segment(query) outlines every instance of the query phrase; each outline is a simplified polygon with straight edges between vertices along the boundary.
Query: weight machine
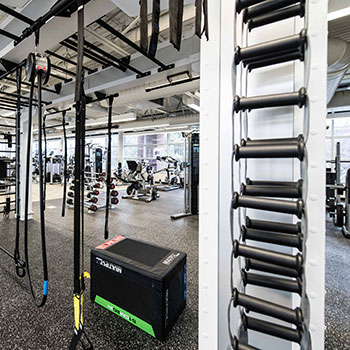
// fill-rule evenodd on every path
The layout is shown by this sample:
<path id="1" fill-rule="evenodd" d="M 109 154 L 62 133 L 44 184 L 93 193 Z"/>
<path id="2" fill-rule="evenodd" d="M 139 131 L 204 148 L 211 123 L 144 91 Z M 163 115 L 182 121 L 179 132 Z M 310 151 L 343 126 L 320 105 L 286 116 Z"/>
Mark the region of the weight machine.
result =
<path id="1" fill-rule="evenodd" d="M 198 199 L 199 177 L 199 131 L 195 130 L 188 133 L 183 132 L 182 135 L 185 139 L 185 160 L 183 164 L 184 176 L 184 212 L 182 213 L 171 215 L 171 219 L 176 219 L 184 217 L 198 214 Z"/>

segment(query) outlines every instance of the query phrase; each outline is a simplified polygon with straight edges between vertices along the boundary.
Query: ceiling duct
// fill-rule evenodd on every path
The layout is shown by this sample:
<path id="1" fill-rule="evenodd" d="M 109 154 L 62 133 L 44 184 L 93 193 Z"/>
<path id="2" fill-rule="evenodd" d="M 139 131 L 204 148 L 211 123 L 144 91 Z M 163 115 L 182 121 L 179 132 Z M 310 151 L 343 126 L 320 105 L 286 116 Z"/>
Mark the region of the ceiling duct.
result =
<path id="1" fill-rule="evenodd" d="M 350 66 L 350 43 L 338 38 L 328 37 L 328 59 L 327 82 L 327 103 L 329 103 L 333 97 L 336 91 L 346 72 Z"/>

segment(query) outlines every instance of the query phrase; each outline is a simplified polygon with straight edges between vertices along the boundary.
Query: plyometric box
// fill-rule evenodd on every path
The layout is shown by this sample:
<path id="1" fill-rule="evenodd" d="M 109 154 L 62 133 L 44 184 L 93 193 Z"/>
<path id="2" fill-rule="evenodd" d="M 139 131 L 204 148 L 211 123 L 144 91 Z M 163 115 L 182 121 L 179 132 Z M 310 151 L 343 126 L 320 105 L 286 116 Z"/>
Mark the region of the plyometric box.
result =
<path id="1" fill-rule="evenodd" d="M 163 341 L 186 306 L 186 285 L 187 281 L 186 268 L 186 254 L 181 252 L 149 244 L 145 242 L 118 236 L 91 251 L 91 297 L 93 301 L 156 338 Z"/>

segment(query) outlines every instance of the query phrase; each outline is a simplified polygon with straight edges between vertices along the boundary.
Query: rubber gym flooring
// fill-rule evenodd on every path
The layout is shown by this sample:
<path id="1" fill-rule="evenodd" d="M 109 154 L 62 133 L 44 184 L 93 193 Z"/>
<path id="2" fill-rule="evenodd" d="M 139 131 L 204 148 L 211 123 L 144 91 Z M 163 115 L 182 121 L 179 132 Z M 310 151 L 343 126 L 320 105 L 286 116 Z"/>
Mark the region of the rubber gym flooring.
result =
<path id="1" fill-rule="evenodd" d="M 183 211 L 183 194 L 181 190 L 161 194 L 161 198 L 149 204 L 130 200 L 121 200 L 117 209 L 111 212 L 110 227 L 111 236 L 122 234 L 167 246 L 186 252 L 188 256 L 188 305 L 165 342 L 161 343 L 104 309 L 92 303 L 89 298 L 89 284 L 85 294 L 85 316 L 86 330 L 97 350 L 125 349 L 130 350 L 191 350 L 198 349 L 198 289 L 198 220 L 197 216 L 171 221 L 169 215 Z M 0 349 L 5 350 L 58 350 L 67 349 L 72 335 L 73 318 L 72 295 L 72 243 L 73 231 L 72 210 L 68 209 L 66 218 L 61 218 L 60 213 L 61 203 L 60 196 L 62 188 L 58 186 L 48 186 L 48 198 L 57 198 L 48 200 L 46 213 L 48 258 L 49 262 L 49 300 L 41 311 L 32 304 L 26 279 L 17 279 L 12 262 L 5 254 L 0 254 L 0 284 L 1 288 L 0 317 Z M 327 224 L 326 249 L 326 350 L 341 350 L 350 349 L 350 300 L 349 296 L 350 282 L 350 241 L 343 237 L 340 229 L 334 227 L 329 218 Z M 40 272 L 40 261 L 38 213 L 38 203 L 34 202 L 34 219 L 30 223 L 30 231 L 33 238 L 30 250 L 33 279 L 38 293 L 42 292 L 42 280 Z M 103 242 L 104 212 L 99 212 L 94 215 L 86 215 L 86 270 L 89 270 L 89 250 Z M 1 244 L 12 250 L 15 225 L 13 219 L 0 221 Z M 34 201 L 36 196 L 36 190 L 32 189 Z"/>
<path id="2" fill-rule="evenodd" d="M 334 226 L 331 220 L 328 217 L 326 225 L 327 230 L 326 241 L 326 337 L 325 350 L 343 350 L 350 349 L 350 299 L 349 295 L 350 285 L 350 240 L 345 238 L 341 233 L 341 229 Z"/>
<path id="3" fill-rule="evenodd" d="M 160 342 L 113 314 L 90 301 L 89 283 L 85 295 L 85 318 L 86 330 L 96 350 L 138 350 L 142 349 L 153 350 L 193 350 L 198 349 L 198 220 L 197 216 L 189 217 L 172 221 L 169 216 L 183 211 L 183 190 L 178 190 L 166 193 L 161 192 L 158 200 L 150 203 L 121 199 L 117 209 L 110 212 L 110 234 L 111 238 L 120 234 L 170 247 L 188 253 L 188 305 L 164 343 Z M 47 350 L 67 350 L 73 333 L 73 306 L 72 302 L 73 274 L 72 270 L 73 262 L 73 211 L 68 209 L 66 218 L 61 217 L 61 199 L 52 199 L 47 201 L 46 219 L 47 229 L 47 247 L 49 267 L 49 295 L 47 303 L 43 309 L 38 309 L 33 305 L 27 286 L 27 280 L 16 277 L 12 260 L 0 252 L 0 349 L 5 350 Z M 32 277 L 38 294 L 42 294 L 42 278 L 40 272 L 41 256 L 38 217 L 38 201 L 33 204 L 34 218 L 30 223 L 30 236 L 33 237 L 30 248 Z M 103 242 L 104 211 L 91 215 L 86 215 L 85 230 L 86 253 L 85 270 L 90 271 L 90 250 Z M 12 251 L 15 231 L 15 219 L 0 220 L 1 244 Z M 61 193 L 62 189 L 60 185 L 48 186 L 48 192 Z M 52 193 L 50 198 L 59 197 Z M 35 189 L 33 193 L 35 199 Z"/>

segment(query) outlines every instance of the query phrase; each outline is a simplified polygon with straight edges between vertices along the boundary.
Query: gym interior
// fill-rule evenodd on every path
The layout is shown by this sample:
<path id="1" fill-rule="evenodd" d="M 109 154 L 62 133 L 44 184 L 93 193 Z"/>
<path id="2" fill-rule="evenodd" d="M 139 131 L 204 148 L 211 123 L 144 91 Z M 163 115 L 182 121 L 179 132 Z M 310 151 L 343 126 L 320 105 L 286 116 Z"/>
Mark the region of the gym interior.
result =
<path id="1" fill-rule="evenodd" d="M 0 0 L 0 348 L 7 350 L 117 349 L 178 350 L 350 350 L 350 305 L 346 300 L 350 281 L 350 117 L 350 6 L 347 0 Z"/>

